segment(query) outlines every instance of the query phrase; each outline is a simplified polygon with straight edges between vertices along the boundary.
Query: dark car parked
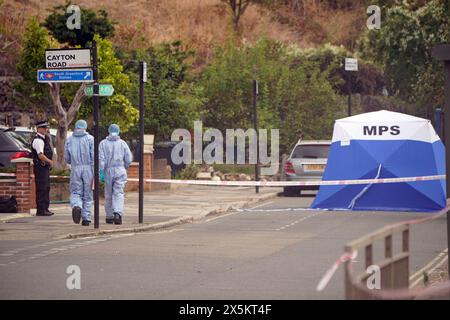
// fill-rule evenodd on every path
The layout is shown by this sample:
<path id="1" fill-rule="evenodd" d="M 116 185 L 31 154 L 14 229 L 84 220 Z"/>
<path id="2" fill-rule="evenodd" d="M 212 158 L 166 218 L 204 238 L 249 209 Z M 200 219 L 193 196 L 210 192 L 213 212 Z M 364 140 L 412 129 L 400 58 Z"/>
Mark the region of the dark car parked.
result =
<path id="1" fill-rule="evenodd" d="M 15 132 L 15 128 L 11 127 L 0 126 L 0 167 L 7 167 L 11 166 L 11 160 L 18 158 L 25 157 L 31 157 L 30 146 L 26 140 L 21 136 Z"/>

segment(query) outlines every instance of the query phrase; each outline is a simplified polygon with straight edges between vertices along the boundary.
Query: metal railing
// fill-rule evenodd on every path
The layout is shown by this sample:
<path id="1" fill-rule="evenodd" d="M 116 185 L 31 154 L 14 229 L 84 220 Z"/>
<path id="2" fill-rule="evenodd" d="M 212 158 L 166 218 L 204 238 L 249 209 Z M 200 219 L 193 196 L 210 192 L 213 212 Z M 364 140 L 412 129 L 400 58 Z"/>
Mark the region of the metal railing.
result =
<path id="1" fill-rule="evenodd" d="M 365 271 L 358 274 L 353 274 L 352 269 L 353 259 L 345 260 L 345 299 L 413 299 L 446 298 L 450 298 L 450 281 L 427 287 L 422 286 L 414 288 L 409 288 L 410 231 L 411 225 L 425 222 L 439 218 L 447 213 L 448 207 L 439 213 L 429 218 L 414 220 L 387 226 L 377 231 L 351 242 L 346 245 L 345 250 L 347 256 L 355 256 L 355 253 L 364 252 Z M 368 274 L 366 270 L 375 264 L 379 268 L 380 284 L 380 288 L 376 289 L 370 289 L 366 282 L 372 274 Z M 383 241 L 384 253 L 382 260 L 374 263 L 374 244 L 379 241 Z M 393 238 L 395 234 L 401 235 L 401 248 L 400 252 L 394 252 Z"/>

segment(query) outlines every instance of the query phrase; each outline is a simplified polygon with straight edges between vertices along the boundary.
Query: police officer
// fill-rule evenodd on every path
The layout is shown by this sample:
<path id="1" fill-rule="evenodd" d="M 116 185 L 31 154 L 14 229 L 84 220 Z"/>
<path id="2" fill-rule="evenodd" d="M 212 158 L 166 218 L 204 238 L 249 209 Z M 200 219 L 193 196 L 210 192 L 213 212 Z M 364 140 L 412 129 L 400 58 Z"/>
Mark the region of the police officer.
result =
<path id="1" fill-rule="evenodd" d="M 86 132 L 87 124 L 85 120 L 78 120 L 75 124 L 75 130 L 73 134 L 66 142 L 64 151 L 65 161 L 71 165 L 70 188 L 71 196 L 70 196 L 72 211 L 72 216 L 73 220 L 76 224 L 80 223 L 82 217 L 82 226 L 89 226 L 91 219 L 91 209 L 93 196 L 92 193 L 94 154 L 94 137 Z"/>
<path id="2" fill-rule="evenodd" d="M 111 224 L 122 224 L 122 218 L 124 206 L 124 188 L 127 181 L 127 171 L 132 161 L 132 154 L 126 142 L 119 137 L 120 129 L 117 124 L 111 124 L 108 130 L 109 134 L 106 139 L 102 140 L 99 145 L 99 158 L 101 174 L 104 178 L 105 209 L 106 213 L 106 223 Z"/>
<path id="3" fill-rule="evenodd" d="M 36 213 L 37 216 L 50 216 L 55 214 L 49 210 L 50 176 L 50 169 L 53 164 L 52 157 L 53 159 L 53 151 L 48 133 L 49 125 L 47 121 L 41 121 L 36 123 L 37 133 L 32 142 L 32 152 L 34 167 L 37 212 Z"/>

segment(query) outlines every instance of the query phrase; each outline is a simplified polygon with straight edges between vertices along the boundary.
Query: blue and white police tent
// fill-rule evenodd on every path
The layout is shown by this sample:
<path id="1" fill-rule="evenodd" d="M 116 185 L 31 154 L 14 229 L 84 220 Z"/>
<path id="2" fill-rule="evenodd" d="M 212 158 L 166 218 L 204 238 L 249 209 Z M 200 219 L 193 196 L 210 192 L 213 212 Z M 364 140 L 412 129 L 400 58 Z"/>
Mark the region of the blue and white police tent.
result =
<path id="1" fill-rule="evenodd" d="M 445 175 L 445 150 L 442 142 L 432 126 L 429 120 L 400 113 L 382 110 L 340 119 L 335 122 L 333 136 L 323 180 L 347 180 Z M 311 207 L 318 209 L 340 210 L 344 209 L 351 210 L 412 211 L 438 211 L 446 206 L 446 196 L 445 179 L 440 180 L 368 184 L 346 185 L 322 185 Z"/>

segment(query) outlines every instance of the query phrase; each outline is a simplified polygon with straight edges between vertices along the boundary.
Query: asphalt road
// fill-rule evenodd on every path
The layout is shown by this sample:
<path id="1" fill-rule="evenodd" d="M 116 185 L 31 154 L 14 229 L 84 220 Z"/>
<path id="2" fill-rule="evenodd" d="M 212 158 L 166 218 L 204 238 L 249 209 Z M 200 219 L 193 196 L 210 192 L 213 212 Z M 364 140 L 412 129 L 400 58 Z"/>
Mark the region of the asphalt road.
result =
<path id="1" fill-rule="evenodd" d="M 321 277 L 343 251 L 344 245 L 348 242 L 391 223 L 428 216 L 428 214 L 388 212 L 321 212 L 305 210 L 290 211 L 286 208 L 307 208 L 313 197 L 291 198 L 280 197 L 259 206 L 253 211 L 237 211 L 165 230 L 147 233 L 115 235 L 95 238 L 51 241 L 32 241 L 20 240 L 0 242 L 0 299 L 218 299 L 343 299 L 343 269 L 339 270 L 324 291 L 318 293 L 315 289 Z M 446 219 L 442 218 L 431 222 L 413 227 L 411 231 L 411 274 L 425 265 L 446 247 Z M 68 290 L 67 281 L 74 277 L 66 271 L 70 265 L 78 266 L 80 271 L 80 289 Z M 400 249 L 399 241 L 394 237 L 394 251 Z M 357 258 L 355 264 L 358 268 L 363 262 Z M 374 251 L 382 252 L 381 243 Z M 375 259 L 382 257 L 377 253 Z"/>

